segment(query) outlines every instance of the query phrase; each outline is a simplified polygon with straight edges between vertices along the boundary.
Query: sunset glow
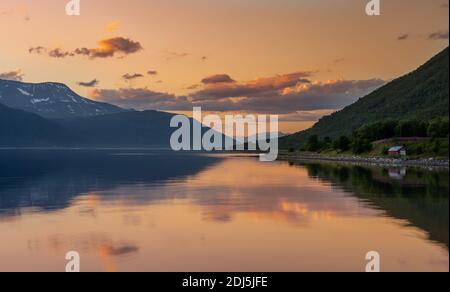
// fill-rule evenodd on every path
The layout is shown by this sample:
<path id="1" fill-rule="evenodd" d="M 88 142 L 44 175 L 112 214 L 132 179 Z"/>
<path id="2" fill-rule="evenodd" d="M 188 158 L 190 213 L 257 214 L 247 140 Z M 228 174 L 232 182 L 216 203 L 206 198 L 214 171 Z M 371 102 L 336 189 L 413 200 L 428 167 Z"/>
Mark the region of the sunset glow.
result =
<path id="1" fill-rule="evenodd" d="M 4 39 L 0 48 L 0 75 L 29 82 L 53 81 L 65 83 L 81 95 L 131 108 L 170 111 L 189 111 L 194 101 L 208 111 L 229 112 L 261 112 L 281 115 L 281 131 L 293 132 L 310 126 L 323 115 L 342 108 L 388 81 L 412 70 L 448 45 L 448 0 L 407 0 L 383 1 L 381 17 L 368 17 L 365 13 L 365 1 L 356 0 L 340 1 L 248 0 L 244 1 L 172 0 L 136 0 L 126 1 L 112 0 L 82 1 L 81 16 L 68 17 L 64 12 L 65 0 L 18 1 L 4 0 L 0 4 L 0 32 Z"/>

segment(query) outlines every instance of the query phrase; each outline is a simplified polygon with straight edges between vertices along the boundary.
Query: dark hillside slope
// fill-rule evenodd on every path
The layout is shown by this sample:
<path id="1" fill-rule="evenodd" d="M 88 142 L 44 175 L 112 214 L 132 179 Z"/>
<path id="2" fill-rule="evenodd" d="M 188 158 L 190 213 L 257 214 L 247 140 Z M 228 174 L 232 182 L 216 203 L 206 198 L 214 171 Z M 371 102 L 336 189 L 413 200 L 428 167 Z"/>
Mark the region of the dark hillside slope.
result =
<path id="1" fill-rule="evenodd" d="M 297 146 L 305 142 L 308 137 L 312 135 L 317 135 L 321 138 L 327 137 L 336 138 L 342 135 L 350 136 L 353 131 L 365 124 L 380 121 L 386 119 L 418 119 L 427 120 L 439 117 L 448 117 L 449 113 L 449 49 L 447 48 L 416 70 L 385 85 L 372 93 L 340 111 L 323 118 L 312 128 L 289 136 L 280 140 L 282 147 L 287 147 L 288 143 Z"/>
<path id="2" fill-rule="evenodd" d="M 0 146 L 46 146 L 63 145 L 67 140 L 67 136 L 61 126 L 51 121 L 45 119 L 37 115 L 20 110 L 9 108 L 0 104 Z"/>

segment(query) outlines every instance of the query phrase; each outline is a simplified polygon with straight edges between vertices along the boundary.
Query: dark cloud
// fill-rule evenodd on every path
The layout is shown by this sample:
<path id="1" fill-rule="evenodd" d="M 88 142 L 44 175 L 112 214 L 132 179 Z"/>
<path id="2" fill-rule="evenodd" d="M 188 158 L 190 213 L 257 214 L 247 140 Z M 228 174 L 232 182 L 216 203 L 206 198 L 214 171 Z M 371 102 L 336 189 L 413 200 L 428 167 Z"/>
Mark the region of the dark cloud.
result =
<path id="1" fill-rule="evenodd" d="M 56 48 L 58 49 L 53 49 L 49 51 L 48 52 L 48 56 L 52 58 L 65 58 L 70 56 L 74 56 L 76 54 L 69 52 L 61 50 L 63 49 Z"/>
<path id="2" fill-rule="evenodd" d="M 139 247 L 134 245 L 126 245 L 117 247 L 111 246 L 113 245 L 109 245 L 107 246 L 103 246 L 103 251 L 112 256 L 123 256 L 139 252 Z"/>
<path id="3" fill-rule="evenodd" d="M 135 79 L 141 78 L 145 77 L 141 74 L 137 73 L 133 74 L 127 74 L 129 73 L 122 75 L 122 79 L 126 80 L 127 81 L 133 80 Z"/>
<path id="4" fill-rule="evenodd" d="M 225 83 L 235 83 L 236 81 L 232 79 L 229 75 L 225 74 L 216 74 L 218 75 L 214 75 L 204 78 L 205 79 L 201 80 L 201 83 L 206 84 Z"/>
<path id="5" fill-rule="evenodd" d="M 158 71 L 154 70 L 149 70 L 147 73 L 148 75 L 153 76 L 158 75 Z"/>
<path id="6" fill-rule="evenodd" d="M 252 110 L 258 112 L 284 114 L 299 111 L 306 111 L 326 109 L 340 109 L 354 102 L 381 86 L 385 84 L 385 81 L 378 79 L 373 79 L 369 80 L 340 80 L 324 83 L 316 83 L 304 84 L 263 95 L 256 95 L 243 98 L 237 101 L 229 100 L 233 104 L 243 109 Z"/>
<path id="7" fill-rule="evenodd" d="M 32 53 L 41 54 L 46 52 L 46 48 L 42 47 L 43 46 L 40 46 L 36 47 L 32 47 L 28 49 L 29 53 L 34 54 Z"/>
<path id="8" fill-rule="evenodd" d="M 202 86 L 199 84 L 195 84 L 191 85 L 185 88 L 188 90 L 197 90 Z"/>
<path id="9" fill-rule="evenodd" d="M 192 106 L 186 97 L 166 93 L 156 92 L 146 88 L 124 88 L 122 89 L 109 89 L 95 90 L 91 93 L 91 97 L 96 100 L 99 101 L 111 103 L 126 108 L 131 108 L 139 110 L 192 110 Z"/>
<path id="10" fill-rule="evenodd" d="M 74 53 L 77 55 L 82 55 L 89 56 L 91 54 L 91 50 L 87 48 L 78 48 L 76 49 L 75 49 Z"/>
<path id="11" fill-rule="evenodd" d="M 206 56 L 202 56 L 201 60 L 204 62 L 208 60 L 208 57 Z"/>
<path id="12" fill-rule="evenodd" d="M 448 40 L 449 38 L 449 32 L 448 30 L 446 31 L 440 31 L 432 33 L 428 35 L 428 39 L 433 40 Z"/>
<path id="13" fill-rule="evenodd" d="M 132 40 L 120 37 L 115 38 L 107 39 L 99 41 L 99 48 L 94 49 L 90 49 L 90 54 L 88 55 L 92 58 L 101 58 L 112 57 L 117 53 L 125 55 L 135 53 L 143 49 L 143 48 L 139 42 L 132 41 Z"/>
<path id="14" fill-rule="evenodd" d="M 0 74 L 0 79 L 7 80 L 18 81 L 22 81 L 24 76 L 21 71 L 22 70 L 14 70 L 16 71 L 12 71 L 1 73 Z"/>
<path id="15" fill-rule="evenodd" d="M 88 82 L 78 82 L 77 85 L 84 87 L 96 87 L 99 83 L 100 82 L 96 79 L 93 80 Z"/>
<path id="16" fill-rule="evenodd" d="M 130 88 L 114 90 L 94 90 L 92 97 L 96 100 L 115 104 L 126 108 L 180 111 L 190 111 L 195 106 L 200 106 L 206 111 L 215 111 L 224 112 L 229 111 L 280 114 L 291 114 L 301 112 L 305 118 L 305 112 L 326 110 L 331 111 L 340 109 L 356 101 L 386 83 L 381 79 L 358 80 L 340 80 L 323 83 L 319 82 L 307 82 L 300 77 L 307 73 L 298 73 L 266 78 L 261 78 L 251 82 L 239 84 L 240 87 L 249 86 L 249 89 L 235 89 L 236 84 L 224 87 L 222 83 L 202 85 L 206 87 L 196 91 L 188 96 L 177 96 L 172 94 L 157 92 L 144 88 Z M 310 115 L 308 119 L 314 119 L 318 116 L 317 111 L 315 115 Z M 237 92 L 246 94 L 238 95 Z M 295 82 L 290 80 L 295 78 Z"/>
<path id="17" fill-rule="evenodd" d="M 66 51 L 59 48 L 50 49 L 41 46 L 29 48 L 29 53 L 45 54 L 53 58 L 63 58 L 77 56 L 77 55 L 86 56 L 92 59 L 101 58 L 106 58 L 113 57 L 117 55 L 124 56 L 138 52 L 143 49 L 143 48 L 139 42 L 136 42 L 126 38 L 120 37 L 100 40 L 97 48 L 78 48 L 72 51 Z"/>
<path id="18" fill-rule="evenodd" d="M 312 76 L 312 72 L 297 72 L 291 74 L 279 75 L 272 77 L 261 78 L 251 81 L 243 83 L 231 82 L 207 82 L 209 83 L 202 82 L 206 85 L 204 89 L 192 95 L 193 100 L 199 101 L 204 100 L 217 100 L 226 98 L 256 96 L 273 96 L 277 91 L 304 83 L 309 83 L 310 81 L 304 78 Z"/>
<path id="19" fill-rule="evenodd" d="M 257 90 L 251 91 L 246 91 L 247 95 L 236 96 L 224 98 L 224 93 L 223 86 L 219 86 L 219 99 L 215 93 L 213 93 L 214 89 L 210 86 L 206 96 L 202 96 L 205 92 L 204 88 L 188 96 L 194 106 L 202 106 L 205 110 L 212 111 L 239 111 L 254 112 L 274 114 L 286 114 L 300 111 L 333 110 L 340 109 L 351 104 L 386 83 L 379 79 L 371 79 L 369 80 L 340 80 L 323 83 L 319 82 L 299 83 L 293 86 L 280 87 L 276 91 L 271 87 L 263 86 Z M 231 95 L 237 91 L 231 90 Z M 266 91 L 261 90 L 266 87 Z"/>
<path id="20" fill-rule="evenodd" d="M 409 39 L 409 34 L 404 34 L 399 36 L 398 35 L 397 40 L 402 41 Z"/>
<path id="21" fill-rule="evenodd" d="M 284 114 L 280 116 L 279 121 L 286 122 L 317 122 L 318 120 L 324 116 L 326 116 L 336 112 L 336 109 L 322 109 L 322 110 L 300 111 L 293 113 Z"/>

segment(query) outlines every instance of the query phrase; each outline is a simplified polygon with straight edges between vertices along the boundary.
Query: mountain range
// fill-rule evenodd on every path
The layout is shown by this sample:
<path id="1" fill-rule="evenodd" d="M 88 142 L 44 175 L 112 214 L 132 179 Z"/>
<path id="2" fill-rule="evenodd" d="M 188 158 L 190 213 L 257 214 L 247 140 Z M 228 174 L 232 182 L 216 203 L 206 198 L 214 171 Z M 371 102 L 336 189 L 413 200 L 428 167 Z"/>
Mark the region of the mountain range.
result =
<path id="1" fill-rule="evenodd" d="M 67 135 L 61 125 L 46 119 L 35 114 L 26 112 L 21 110 L 13 109 L 0 104 L 0 146 L 40 146 L 57 145 L 67 139 Z"/>
<path id="2" fill-rule="evenodd" d="M 145 111 L 128 110 L 109 104 L 96 102 L 82 97 L 76 94 L 65 85 L 57 83 L 50 83 L 32 84 L 14 81 L 0 80 L 0 147 L 148 147 L 169 148 L 171 135 L 175 131 L 170 126 L 170 122 L 174 114 L 149 110 Z M 210 129 L 203 127 L 203 133 Z M 197 122 L 190 119 L 192 125 Z"/>
<path id="3" fill-rule="evenodd" d="M 170 121 L 174 114 L 154 111 L 135 111 L 112 114 L 101 115 L 93 117 L 82 117 L 67 119 L 46 119 L 38 115 L 20 110 L 9 108 L 0 104 L 0 147 L 7 147 L 130 147 L 157 147 L 168 148 L 174 128 L 170 128 Z"/>
<path id="4" fill-rule="evenodd" d="M 315 135 L 322 139 L 328 137 L 334 139 L 344 135 L 350 137 L 355 130 L 364 125 L 389 119 L 398 120 L 412 119 L 423 120 L 429 120 L 440 117 L 449 118 L 449 49 L 448 47 L 414 71 L 390 82 L 372 93 L 360 99 L 355 103 L 331 115 L 324 117 L 311 128 L 280 139 L 280 148 L 297 147 L 305 143 L 310 136 Z"/>
<path id="5" fill-rule="evenodd" d="M 107 103 L 101 103 L 81 97 L 64 84 L 56 83 L 46 83 L 34 84 L 15 81 L 0 80 L 0 146 L 18 147 L 22 146 L 89 147 L 168 147 L 174 129 L 170 128 L 170 121 L 174 114 L 155 111 L 137 111 L 124 109 Z M 282 148 L 301 145 L 312 135 L 317 135 L 321 138 L 327 137 L 336 138 L 342 135 L 351 135 L 353 131 L 365 124 L 388 119 L 420 119 L 427 120 L 439 117 L 449 117 L 449 49 L 447 48 L 416 70 L 391 82 L 342 110 L 323 118 L 310 129 L 280 138 L 280 144 Z"/>
<path id="6" fill-rule="evenodd" d="M 73 91 L 66 85 L 59 83 L 41 83 L 35 84 L 16 81 L 0 80 L 0 103 L 14 109 L 18 109 L 37 114 L 45 118 L 53 119 L 58 118 L 88 117 L 125 112 L 126 110 L 110 104 L 97 102 L 80 96 Z"/>
<path id="7" fill-rule="evenodd" d="M 33 147 L 37 146 L 54 147 L 168 147 L 173 129 L 169 127 L 173 114 L 154 111 L 141 111 L 127 110 L 110 104 L 97 102 L 81 97 L 64 84 L 56 83 L 46 83 L 34 84 L 15 81 L 0 80 L 0 146 L 15 147 Z"/>

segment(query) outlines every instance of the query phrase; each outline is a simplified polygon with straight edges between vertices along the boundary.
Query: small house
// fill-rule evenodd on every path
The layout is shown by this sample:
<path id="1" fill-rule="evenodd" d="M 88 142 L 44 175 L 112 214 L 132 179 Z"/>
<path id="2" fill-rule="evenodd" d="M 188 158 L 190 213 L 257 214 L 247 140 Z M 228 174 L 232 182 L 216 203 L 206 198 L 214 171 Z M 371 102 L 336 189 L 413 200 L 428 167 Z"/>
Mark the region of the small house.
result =
<path id="1" fill-rule="evenodd" d="M 406 156 L 406 148 L 402 146 L 394 146 L 389 149 L 388 154 L 391 156 L 402 156 L 402 157 Z"/>

